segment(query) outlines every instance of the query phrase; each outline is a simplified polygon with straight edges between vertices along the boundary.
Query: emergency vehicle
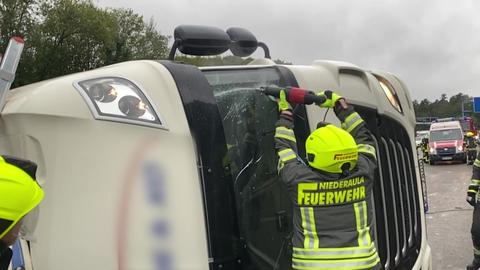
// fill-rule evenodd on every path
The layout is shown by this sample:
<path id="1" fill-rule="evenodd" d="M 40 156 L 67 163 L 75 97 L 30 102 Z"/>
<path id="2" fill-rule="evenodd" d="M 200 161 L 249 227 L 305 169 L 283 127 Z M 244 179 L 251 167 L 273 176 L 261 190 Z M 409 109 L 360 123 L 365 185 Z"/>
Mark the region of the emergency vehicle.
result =
<path id="1" fill-rule="evenodd" d="M 275 125 L 278 115 L 276 102 L 256 89 L 267 86 L 292 86 L 318 91 L 330 89 L 346 97 L 364 119 L 376 140 L 378 165 L 373 198 L 376 242 L 384 269 L 431 269 L 431 251 L 427 241 L 423 194 L 414 138 L 415 119 L 411 97 L 404 83 L 393 74 L 381 71 L 368 71 L 349 63 L 332 61 L 316 61 L 309 65 L 277 65 L 269 58 L 268 47 L 247 30 L 233 27 L 225 31 L 213 27 L 181 26 L 175 30 L 171 60 L 176 50 L 193 55 L 215 55 L 229 50 L 237 56 L 248 56 L 259 47 L 264 48 L 267 57 L 243 66 L 197 67 L 169 60 L 131 61 L 40 82 L 14 89 L 8 93 L 0 122 L 0 152 L 34 160 L 40 165 L 37 177 L 45 192 L 45 199 L 37 210 L 28 217 L 18 253 L 26 260 L 25 268 L 38 270 L 139 269 L 291 269 L 292 208 L 287 191 L 278 178 L 274 138 Z M 295 128 L 300 156 L 305 159 L 304 141 L 319 121 L 325 120 L 340 125 L 332 110 L 298 104 L 295 108 Z"/>
<path id="2" fill-rule="evenodd" d="M 433 165 L 440 161 L 460 161 L 466 164 L 466 150 L 464 146 L 464 135 L 459 121 L 439 121 L 431 124 L 429 132 L 429 156 L 430 164 Z"/>

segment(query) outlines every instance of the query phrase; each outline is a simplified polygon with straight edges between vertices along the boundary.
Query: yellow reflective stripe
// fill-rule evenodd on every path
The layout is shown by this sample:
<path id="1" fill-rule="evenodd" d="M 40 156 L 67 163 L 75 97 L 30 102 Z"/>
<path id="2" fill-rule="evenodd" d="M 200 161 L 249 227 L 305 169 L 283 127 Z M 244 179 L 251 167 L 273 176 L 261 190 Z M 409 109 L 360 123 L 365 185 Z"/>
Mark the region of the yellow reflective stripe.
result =
<path id="1" fill-rule="evenodd" d="M 359 114 L 356 112 L 354 112 L 352 113 L 346 117 L 344 122 L 345 124 L 352 123 L 361 118 Z"/>
<path id="2" fill-rule="evenodd" d="M 307 224 L 305 212 L 305 207 L 301 207 L 300 210 L 301 212 L 302 224 L 304 239 L 304 247 L 308 248 L 309 246 L 310 241 L 309 236 L 307 229 Z"/>
<path id="3" fill-rule="evenodd" d="M 364 201 L 362 202 L 358 202 L 354 204 L 354 206 L 356 221 L 358 236 L 358 243 L 360 247 L 363 246 L 368 246 L 371 242 L 370 236 L 369 233 L 369 228 L 367 225 L 367 211 L 366 202 Z"/>
<path id="4" fill-rule="evenodd" d="M 363 122 L 363 119 L 360 119 L 358 120 L 346 129 L 347 132 L 351 132 L 354 129 L 360 124 Z"/>
<path id="5" fill-rule="evenodd" d="M 373 242 L 367 247 L 356 247 L 334 248 L 327 248 L 309 249 L 293 247 L 293 257 L 300 259 L 307 259 L 311 260 L 316 259 L 345 259 L 360 258 L 372 256 L 376 254 L 376 250 L 375 246 Z"/>
<path id="6" fill-rule="evenodd" d="M 361 217 L 360 210 L 358 204 L 359 203 L 354 203 L 354 207 L 356 222 L 356 226 L 358 234 L 358 245 L 361 246 L 362 246 L 361 233 L 361 224 L 360 215 Z"/>
<path id="7" fill-rule="evenodd" d="M 291 141 L 296 142 L 295 134 L 294 134 L 293 130 L 285 127 L 277 127 L 276 130 L 275 134 L 275 138 L 283 138 Z"/>
<path id="8" fill-rule="evenodd" d="M 467 192 L 474 192 L 475 193 L 479 191 L 475 190 L 469 189 Z"/>
<path id="9" fill-rule="evenodd" d="M 359 114 L 355 112 L 348 116 L 342 124 L 342 128 L 349 132 L 350 132 L 356 127 L 363 122 L 363 120 Z"/>
<path id="10" fill-rule="evenodd" d="M 284 162 L 283 161 L 279 159 L 277 167 L 277 171 L 280 172 L 280 170 L 282 170 L 284 166 Z"/>
<path id="11" fill-rule="evenodd" d="M 310 225 L 311 231 L 312 236 L 314 241 L 313 246 L 314 247 L 319 247 L 319 240 L 318 235 L 316 229 L 315 219 L 313 207 L 309 207 L 308 209 L 310 218 L 309 219 L 311 223 Z"/>
<path id="12" fill-rule="evenodd" d="M 480 255 L 480 250 L 475 247 L 473 247 L 474 255 Z"/>
<path id="13" fill-rule="evenodd" d="M 370 233 L 370 228 L 368 225 L 368 210 L 366 201 L 363 201 L 362 204 L 363 211 L 364 215 L 363 219 L 364 223 L 364 234 L 366 245 L 369 245 L 371 242 L 372 244 Z"/>
<path id="14" fill-rule="evenodd" d="M 278 153 L 279 157 L 281 161 L 285 162 L 296 158 L 296 154 L 292 149 L 288 148 L 280 151 L 278 151 Z"/>
<path id="15" fill-rule="evenodd" d="M 318 248 L 319 241 L 318 236 L 316 232 L 315 220 L 314 217 L 313 208 L 311 207 L 300 207 L 302 219 L 303 234 L 305 238 L 304 241 L 304 247 L 307 248 Z"/>
<path id="16" fill-rule="evenodd" d="M 308 260 L 302 259 L 292 258 L 292 265 L 294 269 L 310 270 L 319 269 L 347 269 L 351 270 L 364 269 L 369 269 L 374 266 L 378 264 L 380 260 L 377 253 L 367 257 L 354 259 L 334 260 Z"/>
<path id="17" fill-rule="evenodd" d="M 471 179 L 471 185 L 475 185 L 476 186 L 480 185 L 480 180 L 476 179 Z"/>
<path id="18" fill-rule="evenodd" d="M 357 145 L 358 149 L 358 152 L 361 152 L 372 155 L 376 160 L 376 150 L 373 146 L 366 144 L 359 144 Z"/>
<path id="19" fill-rule="evenodd" d="M 474 163 L 474 166 L 479 167 L 480 167 L 480 160 L 476 159 Z"/>

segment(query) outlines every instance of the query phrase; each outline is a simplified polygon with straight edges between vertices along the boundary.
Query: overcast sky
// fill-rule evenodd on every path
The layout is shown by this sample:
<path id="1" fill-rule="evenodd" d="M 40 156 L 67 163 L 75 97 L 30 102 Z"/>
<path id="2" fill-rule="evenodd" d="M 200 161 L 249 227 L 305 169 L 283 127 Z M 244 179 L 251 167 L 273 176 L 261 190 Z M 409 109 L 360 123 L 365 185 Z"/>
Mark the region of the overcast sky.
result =
<path id="1" fill-rule="evenodd" d="M 440 97 L 443 92 L 449 97 L 460 92 L 473 96 L 480 96 L 480 1 L 472 0 L 347 0 L 215 0 L 94 0 L 100 7 L 116 7 L 131 8 L 148 20 L 153 17 L 159 31 L 163 34 L 172 36 L 175 26 L 183 24 L 193 24 L 214 26 L 224 29 L 234 26 L 248 29 L 269 46 L 272 58 L 285 60 L 297 64 L 310 64 L 315 60 L 321 59 L 347 61 L 368 70 L 382 70 L 391 72 L 403 79 L 415 100 L 426 98 L 432 101 Z M 254 56 L 263 56 L 262 52 Z"/>

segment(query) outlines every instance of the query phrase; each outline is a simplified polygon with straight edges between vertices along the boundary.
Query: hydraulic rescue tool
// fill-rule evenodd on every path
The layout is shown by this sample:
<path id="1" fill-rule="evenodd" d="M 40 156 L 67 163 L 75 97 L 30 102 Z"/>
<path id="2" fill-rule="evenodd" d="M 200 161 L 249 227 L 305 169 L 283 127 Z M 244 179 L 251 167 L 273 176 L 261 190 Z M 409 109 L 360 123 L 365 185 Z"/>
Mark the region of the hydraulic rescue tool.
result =
<path id="1" fill-rule="evenodd" d="M 300 88 L 294 87 L 286 87 L 269 86 L 265 87 L 261 87 L 259 90 L 265 94 L 273 97 L 280 98 L 280 92 L 284 89 L 286 96 L 288 102 L 296 104 L 311 104 L 315 103 L 315 104 L 319 105 L 325 102 L 326 100 L 324 96 L 318 96 L 312 91 Z"/>

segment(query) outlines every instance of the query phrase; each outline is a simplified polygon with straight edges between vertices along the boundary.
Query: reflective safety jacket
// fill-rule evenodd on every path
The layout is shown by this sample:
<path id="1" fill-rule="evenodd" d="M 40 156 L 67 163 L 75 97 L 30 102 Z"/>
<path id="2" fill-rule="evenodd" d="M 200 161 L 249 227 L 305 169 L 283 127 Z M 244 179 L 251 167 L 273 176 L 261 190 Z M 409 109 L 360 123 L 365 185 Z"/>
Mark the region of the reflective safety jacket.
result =
<path id="1" fill-rule="evenodd" d="M 470 193 L 472 191 L 477 193 L 476 198 L 477 203 L 480 199 L 479 189 L 480 185 L 480 152 L 477 152 L 477 155 L 473 165 L 473 170 L 470 184 L 468 188 Z M 479 250 L 479 254 L 480 256 L 480 252 Z"/>
<path id="2" fill-rule="evenodd" d="M 354 111 L 351 105 L 347 109 L 336 111 L 338 117 L 342 122 L 342 128 L 351 133 L 358 146 L 359 155 L 357 165 L 346 178 L 336 174 L 318 171 L 307 166 L 297 155 L 297 148 L 292 119 L 282 114 L 276 125 L 275 142 L 277 152 L 279 156 L 279 174 L 287 186 L 291 200 L 294 206 L 293 215 L 294 232 L 292 241 L 293 245 L 292 268 L 297 269 L 380 269 L 380 260 L 374 243 L 372 223 L 373 211 L 371 205 L 373 179 L 376 166 L 376 154 L 371 133 L 365 126 L 363 119 Z"/>
<path id="3" fill-rule="evenodd" d="M 476 142 L 475 139 L 471 137 L 467 137 L 465 141 L 467 149 L 475 149 L 477 145 L 476 146 Z"/>

